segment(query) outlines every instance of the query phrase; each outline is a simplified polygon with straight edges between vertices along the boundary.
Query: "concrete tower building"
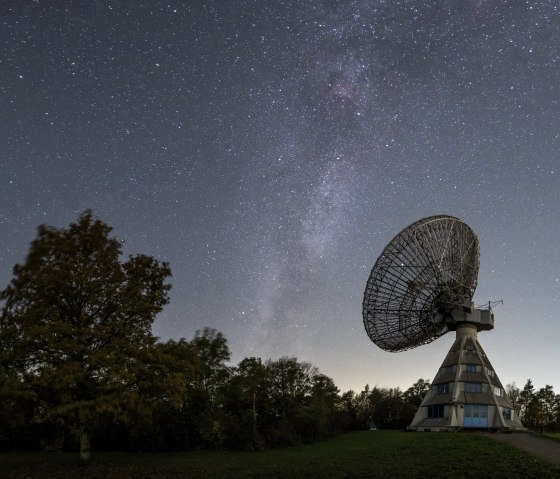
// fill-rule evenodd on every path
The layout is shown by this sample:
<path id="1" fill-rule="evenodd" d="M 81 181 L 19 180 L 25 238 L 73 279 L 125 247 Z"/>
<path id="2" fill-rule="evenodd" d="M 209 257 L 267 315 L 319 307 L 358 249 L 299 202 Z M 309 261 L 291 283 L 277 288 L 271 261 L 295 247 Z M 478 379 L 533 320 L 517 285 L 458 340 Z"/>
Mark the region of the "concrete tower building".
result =
<path id="1" fill-rule="evenodd" d="M 505 393 L 504 388 L 477 339 L 477 332 L 494 329 L 494 319 L 490 302 L 487 309 L 476 309 L 472 301 L 476 287 L 479 267 L 479 241 L 471 228 L 456 217 L 445 215 L 437 215 L 418 220 L 404 229 L 389 242 L 375 262 L 365 288 L 362 315 L 367 334 L 376 345 L 387 351 L 396 352 L 414 348 L 429 343 L 451 331 L 455 331 L 456 339 L 434 379 L 409 428 L 424 431 L 455 431 L 465 428 L 519 430 L 523 427 Z"/>
<path id="2" fill-rule="evenodd" d="M 429 431 L 456 431 L 463 428 L 478 428 L 504 430 L 519 430 L 524 429 L 506 394 L 504 388 L 477 338 L 478 331 L 493 329 L 494 319 L 491 309 L 485 310 L 476 309 L 472 306 L 454 310 L 448 323 L 449 329 L 456 331 L 456 339 L 436 375 L 428 392 L 409 427 L 410 430 Z"/>

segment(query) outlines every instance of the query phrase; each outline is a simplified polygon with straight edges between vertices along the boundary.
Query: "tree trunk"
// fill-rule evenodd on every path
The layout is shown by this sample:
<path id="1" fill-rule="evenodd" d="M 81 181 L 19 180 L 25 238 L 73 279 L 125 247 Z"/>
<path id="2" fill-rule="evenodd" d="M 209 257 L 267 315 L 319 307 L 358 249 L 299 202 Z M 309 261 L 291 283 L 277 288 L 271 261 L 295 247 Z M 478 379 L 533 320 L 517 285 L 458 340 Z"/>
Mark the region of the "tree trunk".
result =
<path id="1" fill-rule="evenodd" d="M 257 435 L 257 421 L 256 400 L 256 393 L 253 393 L 252 410 L 253 419 L 252 423 L 253 429 L 253 439 L 255 439 Z"/>
<path id="2" fill-rule="evenodd" d="M 82 431 L 80 435 L 80 458 L 82 462 L 89 462 L 91 456 L 90 445 L 90 441 L 89 434 L 83 431 Z"/>

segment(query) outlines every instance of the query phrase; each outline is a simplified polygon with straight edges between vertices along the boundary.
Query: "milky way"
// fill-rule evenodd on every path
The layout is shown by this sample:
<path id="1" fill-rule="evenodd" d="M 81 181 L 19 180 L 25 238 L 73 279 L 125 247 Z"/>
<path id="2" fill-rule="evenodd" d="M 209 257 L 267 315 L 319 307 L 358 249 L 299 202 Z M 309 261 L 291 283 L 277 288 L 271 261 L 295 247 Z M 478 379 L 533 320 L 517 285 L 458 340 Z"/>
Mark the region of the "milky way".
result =
<path id="1" fill-rule="evenodd" d="M 480 238 L 481 264 L 476 303 L 503 298 L 505 304 L 496 309 L 496 329 L 479 337 L 504 383 L 532 378 L 538 388 L 548 383 L 560 388 L 557 311 L 560 285 L 560 159 L 560 17 L 556 2 L 470 1 L 225 1 L 51 2 L 4 1 L 0 7 L 0 99 L 3 113 L 0 122 L 0 240 L 0 283 L 7 284 L 13 264 L 22 260 L 39 223 L 64 227 L 87 208 L 114 227 L 114 234 L 125 241 L 126 254 L 142 252 L 170 262 L 173 272 L 172 300 L 153 327 L 162 339 L 188 337 L 207 325 L 220 330 L 227 336 L 235 361 L 250 355 L 266 358 L 292 355 L 315 364 L 344 390 L 372 384 L 407 387 L 419 377 L 432 378 L 452 340 L 450 335 L 422 348 L 398 354 L 385 353 L 369 342 L 362 325 L 361 303 L 367 277 L 378 254 L 398 231 L 423 216 L 445 213 L 462 218 Z"/>

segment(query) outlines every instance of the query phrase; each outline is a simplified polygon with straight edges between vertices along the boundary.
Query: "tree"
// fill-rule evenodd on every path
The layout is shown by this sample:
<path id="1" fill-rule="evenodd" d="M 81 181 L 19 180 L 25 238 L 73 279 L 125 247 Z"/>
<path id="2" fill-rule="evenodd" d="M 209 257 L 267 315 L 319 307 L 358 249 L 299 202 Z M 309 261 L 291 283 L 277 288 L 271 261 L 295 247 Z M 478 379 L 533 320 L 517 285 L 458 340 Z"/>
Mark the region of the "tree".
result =
<path id="1" fill-rule="evenodd" d="M 313 379 L 318 373 L 317 368 L 306 362 L 298 362 L 295 357 L 283 357 L 275 361 L 267 360 L 266 365 L 268 374 L 269 412 L 270 418 L 268 432 L 271 436 L 269 441 L 274 444 L 297 444 L 301 439 L 300 430 L 303 426 L 304 409 L 311 394 L 313 385 Z"/>
<path id="2" fill-rule="evenodd" d="M 511 402 L 513 410 L 514 410 L 518 417 L 520 417 L 521 399 L 521 391 L 514 381 L 513 383 L 507 384 L 505 388 L 507 396 Z"/>
<path id="3" fill-rule="evenodd" d="M 20 439 L 25 437 L 30 422 L 29 418 L 33 410 L 32 399 L 32 395 L 23 388 L 21 379 L 15 371 L 5 368 L 5 362 L 2 357 L 6 354 L 0 348 L 0 449 L 8 448 L 11 449 L 18 448 L 22 446 Z"/>
<path id="4" fill-rule="evenodd" d="M 260 358 L 250 357 L 242 360 L 234 370 L 227 387 L 227 391 L 224 397 L 224 406 L 228 415 L 228 442 L 235 448 L 252 449 L 262 449 L 264 445 L 262 430 L 265 426 L 268 385 L 268 371 Z"/>
<path id="5" fill-rule="evenodd" d="M 223 334 L 211 328 L 204 328 L 203 331 L 196 331 L 195 336 L 191 342 L 192 347 L 197 359 L 196 367 L 192 383 L 188 387 L 184 408 L 190 431 L 190 446 L 221 447 L 223 439 L 224 420 L 222 416 L 223 392 L 231 373 L 230 369 L 227 365 L 231 355 L 226 339 Z"/>
<path id="6" fill-rule="evenodd" d="M 338 431 L 347 431 L 360 428 L 357 418 L 356 396 L 353 390 L 342 393 L 337 403 L 337 412 L 335 426 Z"/>
<path id="7" fill-rule="evenodd" d="M 544 430 L 552 430 L 556 427 L 557 398 L 551 385 L 547 385 L 543 389 L 541 387 L 535 396 L 539 403 L 538 425 L 543 433 Z"/>
<path id="8" fill-rule="evenodd" d="M 65 438 L 70 433 L 79 437 L 81 457 L 88 460 L 90 436 L 99 417 L 108 416 L 125 420 L 132 405 L 140 400 L 135 379 L 143 367 L 143 357 L 156 341 L 150 330 L 155 316 L 168 301 L 169 284 L 165 281 L 171 274 L 169 266 L 145 255 L 131 256 L 121 263 L 122 243 L 109 235 L 113 229 L 86 211 L 66 229 L 58 229 L 44 225 L 39 226 L 37 236 L 32 242 L 25 262 L 14 267 L 12 281 L 0 294 L 4 303 L 0 318 L 0 348 L 3 352 L 1 366 L 12 379 L 15 375 L 21 380 L 20 389 L 34 397 L 34 422 L 48 425 L 54 429 L 58 438 Z"/>
<path id="9" fill-rule="evenodd" d="M 185 448 L 188 443 L 189 430 L 184 418 L 184 407 L 187 396 L 192 388 L 196 373 L 200 366 L 200 361 L 192 344 L 182 338 L 178 341 L 170 340 L 164 343 L 159 342 L 147 351 L 142 368 L 137 372 L 135 380 L 136 392 L 141 408 L 136 408 L 137 413 L 126 429 L 128 434 L 126 445 L 134 450 L 150 449 L 159 451 L 164 450 L 180 450 Z"/>
<path id="10" fill-rule="evenodd" d="M 211 328 L 205 328 L 201 331 L 196 331 L 195 336 L 192 341 L 191 344 L 199 359 L 200 365 L 200 369 L 196 376 L 199 386 L 208 390 L 223 384 L 228 377 L 230 372 L 226 364 L 229 360 L 231 355 L 226 339 L 222 333 Z"/>
<path id="11" fill-rule="evenodd" d="M 409 402 L 412 407 L 416 409 L 419 407 L 430 388 L 430 381 L 421 378 L 404 392 L 404 397 L 408 403 Z"/>
<path id="12" fill-rule="evenodd" d="M 310 394 L 313 382 L 313 377 L 318 373 L 317 369 L 307 362 L 298 362 L 295 357 L 283 357 L 275 361 L 268 361 L 266 365 L 269 372 L 270 382 L 270 394 L 274 401 L 277 408 L 277 415 L 282 418 L 298 412 L 303 404 L 304 398 Z"/>
<path id="13" fill-rule="evenodd" d="M 376 387 L 372 391 L 372 397 L 376 397 L 373 402 L 374 406 L 373 413 L 373 419 L 378 426 L 385 428 L 402 428 L 407 426 L 412 418 L 409 411 L 405 411 L 405 403 L 402 391 L 398 388 L 380 389 Z"/>
<path id="14" fill-rule="evenodd" d="M 339 399 L 339 391 L 332 379 L 322 374 L 317 374 L 311 379 L 313 380 L 309 402 L 307 409 L 307 420 L 308 438 L 312 441 L 325 438 L 332 430 L 334 423 L 335 415 Z"/>
<path id="15" fill-rule="evenodd" d="M 537 420 L 539 406 L 538 401 L 535 396 L 534 386 L 529 378 L 519 395 L 519 403 L 520 419 L 524 424 L 524 425 L 530 429 L 536 428 Z"/>

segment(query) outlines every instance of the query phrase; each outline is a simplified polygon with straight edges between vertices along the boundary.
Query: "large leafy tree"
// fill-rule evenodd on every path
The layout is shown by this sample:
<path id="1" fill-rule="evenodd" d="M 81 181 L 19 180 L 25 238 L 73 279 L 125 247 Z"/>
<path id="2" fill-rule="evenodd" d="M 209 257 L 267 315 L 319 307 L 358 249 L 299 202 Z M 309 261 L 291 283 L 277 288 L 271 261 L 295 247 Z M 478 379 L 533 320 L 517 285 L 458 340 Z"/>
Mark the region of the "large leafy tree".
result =
<path id="1" fill-rule="evenodd" d="M 121 261 L 122 243 L 110 235 L 113 229 L 86 211 L 65 230 L 41 225 L 24 262 L 13 267 L 13 280 L 0 294 L 3 305 L 0 318 L 0 369 L 19 387 L 10 389 L 23 397 L 33 396 L 33 418 L 36 423 L 47 424 L 62 438 L 70 432 L 80 438 L 81 453 L 84 459 L 89 458 L 89 437 L 99 417 L 123 417 L 140 401 L 137 383 L 138 373 L 144 369 L 143 360 L 156 341 L 150 330 L 155 316 L 168 301 L 170 267 L 146 255 L 130 256 L 126 261 Z"/>
<path id="2" fill-rule="evenodd" d="M 543 389 L 541 387 L 535 396 L 539 404 L 538 425 L 542 431 L 554 430 L 556 425 L 557 405 L 558 400 L 556 394 L 555 394 L 551 385 L 547 385 Z"/>
<path id="3" fill-rule="evenodd" d="M 268 371 L 260 358 L 250 357 L 243 359 L 233 371 L 224 396 L 224 408 L 227 412 L 229 421 L 227 435 L 227 439 L 231 447 L 249 449 L 260 449 L 264 447 L 263 430 L 270 425 L 266 423 L 266 414 L 268 394 Z"/>
<path id="4" fill-rule="evenodd" d="M 213 448 L 222 447 L 224 423 L 223 412 L 223 393 L 230 376 L 231 371 L 227 364 L 230 358 L 230 352 L 226 339 L 223 334 L 211 328 L 205 328 L 201 331 L 197 331 L 190 344 L 197 358 L 196 368 L 193 380 L 189 385 L 185 398 L 184 409 L 186 413 L 186 422 L 190 431 L 189 448 L 195 445 Z"/>
<path id="5" fill-rule="evenodd" d="M 185 414 L 184 407 L 187 395 L 191 392 L 196 373 L 201 367 L 200 361 L 192 344 L 183 338 L 178 341 L 170 340 L 164 343 L 158 343 L 152 348 L 143 368 L 136 376 L 137 396 L 140 401 L 143 410 L 135 411 L 136 417 L 131 421 L 127 421 L 132 427 L 128 427 L 128 446 L 136 450 L 148 448 L 152 450 L 179 450 L 187 447 L 190 430 L 185 420 Z"/>
<path id="6" fill-rule="evenodd" d="M 311 395 L 314 378 L 319 373 L 317 368 L 306 362 L 300 362 L 294 357 L 282 357 L 275 361 L 270 360 L 266 362 L 268 376 L 269 414 L 270 424 L 268 433 L 270 443 L 282 445 L 296 444 L 302 438 L 304 431 L 300 431 L 303 427 L 306 412 L 305 408 Z"/>
<path id="7" fill-rule="evenodd" d="M 307 424 L 307 439 L 313 441 L 327 437 L 333 430 L 335 422 L 335 414 L 340 401 L 338 388 L 335 385 L 333 380 L 325 375 L 321 374 L 316 374 L 312 379 L 311 394 L 306 408 Z"/>

